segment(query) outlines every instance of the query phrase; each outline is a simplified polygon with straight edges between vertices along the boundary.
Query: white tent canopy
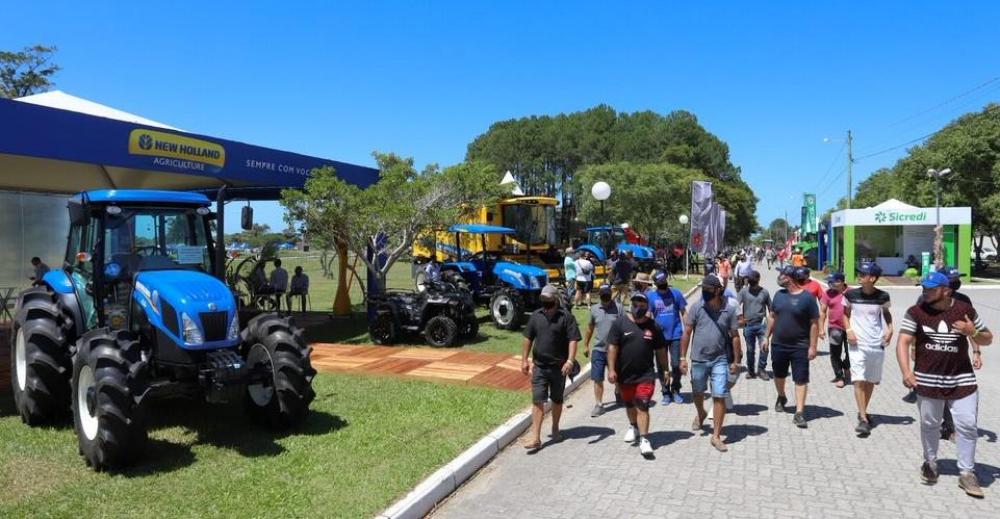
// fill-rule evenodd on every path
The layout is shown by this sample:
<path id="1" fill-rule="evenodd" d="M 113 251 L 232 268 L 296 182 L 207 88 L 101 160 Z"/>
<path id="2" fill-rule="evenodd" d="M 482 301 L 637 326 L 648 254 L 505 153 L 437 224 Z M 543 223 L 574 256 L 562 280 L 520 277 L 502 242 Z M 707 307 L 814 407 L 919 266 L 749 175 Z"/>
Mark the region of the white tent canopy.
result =
<path id="1" fill-rule="evenodd" d="M 16 101 L 59 109 L 143 125 L 181 131 L 180 129 L 152 120 L 85 99 L 57 90 L 42 93 L 14 99 Z"/>

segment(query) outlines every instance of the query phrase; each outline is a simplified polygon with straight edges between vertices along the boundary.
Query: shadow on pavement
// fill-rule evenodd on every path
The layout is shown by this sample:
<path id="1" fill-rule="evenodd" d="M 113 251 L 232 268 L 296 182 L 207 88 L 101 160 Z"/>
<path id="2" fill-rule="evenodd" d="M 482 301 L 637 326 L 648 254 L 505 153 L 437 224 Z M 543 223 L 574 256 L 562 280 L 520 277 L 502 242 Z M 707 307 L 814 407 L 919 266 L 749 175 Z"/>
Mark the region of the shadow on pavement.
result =
<path id="1" fill-rule="evenodd" d="M 991 465 L 980 463 L 976 463 L 975 470 L 976 475 L 981 487 L 986 488 L 992 485 L 1000 475 L 1000 468 Z M 960 475 L 956 460 L 952 459 L 938 460 L 939 474 L 943 475 L 956 476 Z"/>
<path id="2" fill-rule="evenodd" d="M 870 414 L 873 423 L 873 427 L 877 427 L 884 424 L 887 425 L 912 425 L 916 420 L 911 416 L 894 416 L 888 415 Z"/>
<path id="3" fill-rule="evenodd" d="M 654 448 L 658 448 L 665 447 L 675 442 L 693 437 L 695 433 L 688 431 L 657 431 L 649 434 L 648 437 Z"/>
<path id="4" fill-rule="evenodd" d="M 721 432 L 722 436 L 725 438 L 725 443 L 729 444 L 736 443 L 750 436 L 758 436 L 768 431 L 766 427 L 754 425 L 747 425 L 724 425 Z"/>
<path id="5" fill-rule="evenodd" d="M 732 413 L 738 416 L 758 416 L 762 412 L 766 411 L 769 407 L 759 404 L 738 404 L 733 407 Z"/>
<path id="6" fill-rule="evenodd" d="M 588 444 L 593 444 L 601 441 L 615 434 L 615 430 L 608 427 L 582 426 L 577 426 L 566 429 L 562 429 L 561 433 L 564 439 L 582 439 L 594 437 Z"/>
<path id="7" fill-rule="evenodd" d="M 809 419 L 832 418 L 841 416 L 845 413 L 835 409 L 823 406 L 808 405 L 807 403 L 804 411 L 805 417 Z"/>

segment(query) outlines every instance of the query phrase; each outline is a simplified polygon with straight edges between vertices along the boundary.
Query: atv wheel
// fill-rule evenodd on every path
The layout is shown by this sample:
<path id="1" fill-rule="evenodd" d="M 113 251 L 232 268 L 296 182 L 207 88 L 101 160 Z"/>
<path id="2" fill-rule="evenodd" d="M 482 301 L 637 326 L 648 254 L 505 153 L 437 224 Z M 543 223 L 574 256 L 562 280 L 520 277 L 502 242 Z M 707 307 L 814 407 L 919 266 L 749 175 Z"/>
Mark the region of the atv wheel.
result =
<path id="1" fill-rule="evenodd" d="M 141 347 L 135 335 L 128 331 L 112 331 L 103 327 L 87 333 L 78 342 L 79 350 L 74 357 L 73 372 L 73 406 L 74 425 L 80 451 L 88 465 L 97 471 L 119 468 L 129 465 L 137 459 L 148 439 L 140 402 L 146 388 L 146 364 L 142 359 Z"/>
<path id="2" fill-rule="evenodd" d="M 491 317 L 496 327 L 500 329 L 511 330 L 516 330 L 520 327 L 524 311 L 524 303 L 518 292 L 509 288 L 504 288 L 497 291 L 492 297 L 490 301 L 490 305 Z"/>
<path id="3" fill-rule="evenodd" d="M 477 317 L 474 313 L 465 316 L 459 326 L 458 333 L 459 338 L 463 340 L 470 340 L 475 338 L 478 336 L 479 328 L 479 322 Z"/>
<path id="4" fill-rule="evenodd" d="M 458 326 L 453 319 L 444 315 L 438 315 L 433 317 L 426 323 L 424 333 L 425 338 L 430 345 L 434 347 L 450 347 L 455 343 L 458 333 Z"/>
<path id="5" fill-rule="evenodd" d="M 369 335 L 372 341 L 378 345 L 390 345 L 396 342 L 398 338 L 398 326 L 391 310 L 387 309 L 381 309 L 376 311 L 376 315 L 369 325 Z"/>
<path id="6" fill-rule="evenodd" d="M 301 329 L 294 325 L 291 320 L 272 313 L 258 315 L 253 318 L 242 333 L 243 351 L 244 357 L 252 372 L 262 371 L 268 374 L 265 380 L 258 381 L 247 386 L 246 403 L 248 414 L 255 420 L 277 428 L 287 428 L 300 422 L 307 416 L 309 404 L 316 397 L 311 384 L 316 373 L 310 362 L 311 348 L 304 342 Z"/>
<path id="7" fill-rule="evenodd" d="M 53 292 L 47 287 L 35 287 L 21 293 L 11 336 L 11 350 L 12 386 L 15 405 L 24 423 L 32 426 L 57 421 L 65 418 L 70 407 L 70 379 L 72 375 L 72 362 L 70 346 L 75 338 L 75 328 L 72 318 L 60 309 Z"/>

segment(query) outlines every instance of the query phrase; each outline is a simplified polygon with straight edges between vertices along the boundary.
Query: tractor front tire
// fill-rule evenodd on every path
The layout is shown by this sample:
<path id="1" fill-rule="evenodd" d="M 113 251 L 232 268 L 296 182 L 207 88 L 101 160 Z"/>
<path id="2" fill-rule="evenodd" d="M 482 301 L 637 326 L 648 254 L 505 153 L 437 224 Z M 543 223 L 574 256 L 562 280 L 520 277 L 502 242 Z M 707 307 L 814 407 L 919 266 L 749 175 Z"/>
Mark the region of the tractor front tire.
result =
<path id="1" fill-rule="evenodd" d="M 11 380 L 15 405 L 23 422 L 32 426 L 65 420 L 70 407 L 70 382 L 72 371 L 72 360 L 70 346 L 74 339 L 75 329 L 72 318 L 60 309 L 53 292 L 46 286 L 25 290 L 20 295 L 11 337 Z"/>
<path id="2" fill-rule="evenodd" d="M 390 309 L 386 308 L 376 310 L 375 318 L 369 323 L 369 335 L 373 343 L 377 345 L 392 345 L 398 340 L 399 332 L 399 328 L 395 317 Z"/>
<path id="3" fill-rule="evenodd" d="M 138 459 L 147 441 L 147 433 L 140 400 L 148 387 L 146 364 L 142 357 L 142 350 L 137 336 L 130 331 L 101 328 L 87 333 L 78 341 L 78 350 L 73 361 L 72 407 L 79 450 L 88 465 L 98 472 L 126 467 Z"/>
<path id="4" fill-rule="evenodd" d="M 425 326 L 424 335 L 427 342 L 433 347 L 450 347 L 454 345 L 458 335 L 458 325 L 452 318 L 446 315 L 437 315 L 428 320 Z"/>
<path id="5" fill-rule="evenodd" d="M 525 306 L 520 294 L 515 290 L 511 288 L 501 288 L 491 297 L 490 304 L 490 309 L 491 317 L 495 325 L 498 329 L 511 330 L 516 330 L 520 328 L 525 309 Z"/>
<path id="6" fill-rule="evenodd" d="M 288 318 L 284 318 L 272 313 L 255 316 L 242 332 L 243 354 L 252 371 L 263 370 L 270 374 L 266 380 L 248 384 L 246 398 L 247 412 L 253 420 L 275 428 L 283 429 L 297 425 L 307 416 L 310 404 L 316 396 L 311 384 L 316 374 L 310 363 L 311 347 L 305 343 L 302 331 Z"/>

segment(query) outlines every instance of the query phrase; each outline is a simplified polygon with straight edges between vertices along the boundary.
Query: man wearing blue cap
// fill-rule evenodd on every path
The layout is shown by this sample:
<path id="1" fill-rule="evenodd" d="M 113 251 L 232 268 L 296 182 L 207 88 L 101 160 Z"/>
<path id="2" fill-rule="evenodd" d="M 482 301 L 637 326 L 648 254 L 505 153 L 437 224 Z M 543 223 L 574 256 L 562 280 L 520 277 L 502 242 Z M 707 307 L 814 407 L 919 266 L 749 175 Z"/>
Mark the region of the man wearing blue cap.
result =
<path id="1" fill-rule="evenodd" d="M 661 383 L 662 398 L 661 402 L 665 405 L 671 402 L 682 403 L 683 399 L 680 394 L 681 384 L 680 359 L 680 341 L 683 334 L 683 328 L 682 321 L 684 317 L 687 303 L 683 295 L 678 289 L 670 287 L 667 274 L 659 270 L 653 277 L 655 289 L 647 292 L 649 303 L 649 309 L 656 322 L 663 328 L 664 338 L 667 342 L 670 361 L 670 377 L 666 377 L 666 366 L 658 366 L 658 377 Z"/>
<path id="2" fill-rule="evenodd" d="M 858 424 L 854 431 L 861 437 L 868 437 L 872 429 L 871 416 L 867 413 L 875 385 L 880 384 L 883 368 L 885 347 L 890 344 L 893 333 L 889 294 L 875 286 L 882 272 L 881 268 L 875 262 L 866 262 L 857 267 L 859 286 L 844 293 L 844 310 L 843 323 L 846 333 L 850 352 L 851 374 L 858 413 Z"/>
<path id="3" fill-rule="evenodd" d="M 908 309 L 902 322 L 896 351 L 904 385 L 917 390 L 924 461 L 921 467 L 921 477 L 926 484 L 935 484 L 938 478 L 937 455 L 944 409 L 949 408 L 952 414 L 957 435 L 957 464 L 959 471 L 959 486 L 970 496 L 981 498 L 984 494 L 975 475 L 975 453 L 977 437 L 978 388 L 973 365 L 969 357 L 969 345 L 986 346 L 992 342 L 992 333 L 984 324 L 972 305 L 953 299 L 948 276 L 940 272 L 932 272 L 922 280 L 923 302 Z M 914 348 L 914 361 L 911 368 L 910 349 Z"/>

